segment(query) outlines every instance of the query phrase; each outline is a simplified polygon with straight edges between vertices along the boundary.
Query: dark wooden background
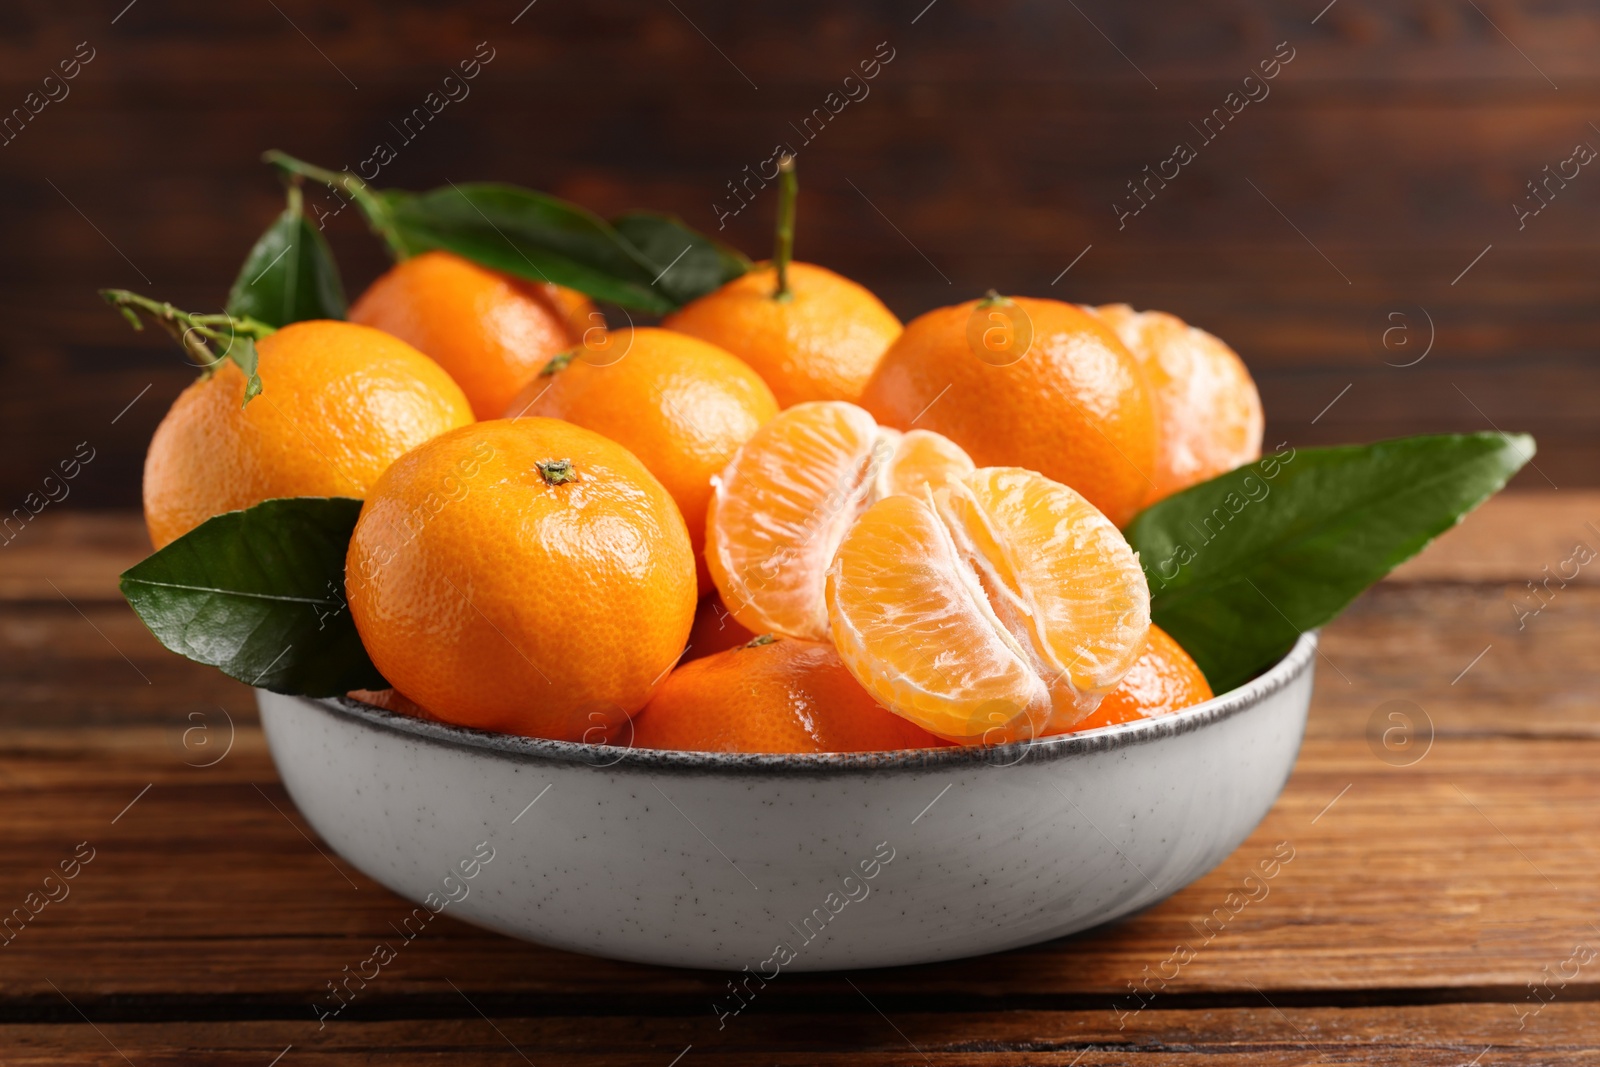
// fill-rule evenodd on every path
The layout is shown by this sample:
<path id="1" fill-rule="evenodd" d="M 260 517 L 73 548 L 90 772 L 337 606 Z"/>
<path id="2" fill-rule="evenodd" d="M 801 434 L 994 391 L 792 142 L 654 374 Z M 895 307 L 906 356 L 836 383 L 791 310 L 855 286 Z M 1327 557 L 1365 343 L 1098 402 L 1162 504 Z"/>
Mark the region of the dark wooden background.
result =
<path id="1" fill-rule="evenodd" d="M 155 335 L 136 336 L 93 295 L 97 286 L 130 286 L 193 308 L 218 308 L 244 251 L 282 202 L 277 181 L 257 157 L 272 146 L 330 165 L 357 165 L 380 139 L 399 149 L 379 181 L 413 188 L 482 177 L 522 182 L 610 212 L 640 205 L 678 212 L 698 227 L 715 229 L 714 201 L 885 40 L 895 59 L 801 154 L 800 254 L 862 280 L 904 317 L 988 289 L 1171 309 L 1233 342 L 1256 372 L 1268 410 L 1268 440 L 1314 444 L 1447 429 L 1531 429 L 1543 451 L 1520 485 L 1595 485 L 1600 372 L 1593 355 L 1600 318 L 1600 167 L 1586 167 L 1521 231 L 1511 205 L 1581 141 L 1600 148 L 1600 11 L 1577 0 L 1328 0 L 1110 3 L 834 0 L 781 6 L 690 0 L 476 0 L 472 2 L 9 0 L 0 9 L 0 111 L 10 111 L 84 40 L 96 51 L 69 89 L 0 150 L 0 353 L 0 510 L 9 511 L 84 440 L 96 451 L 60 508 L 133 506 L 147 437 L 191 372 Z M 1112 205 L 1144 166 L 1158 161 L 1284 40 L 1296 58 L 1144 211 L 1119 230 Z M 483 40 L 496 52 L 463 99 L 403 147 L 388 123 L 399 121 Z M 383 266 L 380 250 L 348 212 L 329 226 L 352 296 Z M 768 247 L 771 193 L 733 220 L 724 235 L 755 255 Z M 1374 340 L 1386 313 L 1404 313 L 1413 344 L 1386 351 Z"/>

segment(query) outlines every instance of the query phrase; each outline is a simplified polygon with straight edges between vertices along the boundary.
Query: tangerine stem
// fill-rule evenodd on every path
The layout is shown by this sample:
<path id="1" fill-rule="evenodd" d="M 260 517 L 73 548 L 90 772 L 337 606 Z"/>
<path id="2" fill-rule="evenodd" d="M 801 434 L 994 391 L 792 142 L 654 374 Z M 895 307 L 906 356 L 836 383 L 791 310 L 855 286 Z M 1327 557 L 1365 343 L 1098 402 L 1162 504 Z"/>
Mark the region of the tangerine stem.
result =
<path id="1" fill-rule="evenodd" d="M 566 459 L 546 460 L 537 462 L 536 467 L 546 484 L 551 486 L 563 484 L 576 480 L 578 476 L 575 468 L 571 461 Z"/>
<path id="2" fill-rule="evenodd" d="M 276 327 L 251 317 L 226 314 L 195 314 L 179 310 L 169 303 L 161 302 L 122 289 L 102 289 L 99 293 L 108 303 L 117 308 L 136 330 L 142 329 L 139 313 L 147 315 L 173 337 L 188 355 L 196 359 L 204 377 L 209 377 L 225 361 L 232 361 L 245 374 L 246 386 L 242 403 L 246 404 L 263 390 L 258 370 L 255 342 L 276 332 Z M 221 343 L 221 353 L 212 350 L 211 343 Z"/>
<path id="3" fill-rule="evenodd" d="M 788 300 L 793 296 L 788 279 L 788 267 L 792 258 L 798 185 L 794 155 L 786 153 L 779 159 L 779 199 L 775 239 L 774 261 L 777 283 L 773 299 Z"/>
<path id="4" fill-rule="evenodd" d="M 279 150 L 270 150 L 262 155 L 262 159 L 288 173 L 317 180 L 336 190 L 343 190 L 357 205 L 365 217 L 372 232 L 384 240 L 393 258 L 398 261 L 409 258 L 411 252 L 400 235 L 388 206 L 382 200 L 365 182 L 347 170 L 335 172 L 300 160 Z"/>
<path id="5" fill-rule="evenodd" d="M 552 376 L 566 368 L 583 350 L 583 346 L 579 345 L 562 352 L 551 358 L 539 372 L 539 376 Z"/>
<path id="6" fill-rule="evenodd" d="M 183 311 L 166 302 L 162 302 L 122 289 L 101 289 L 99 294 L 112 306 L 118 308 L 136 329 L 143 329 L 138 316 L 141 312 L 173 336 L 185 350 L 202 359 L 208 367 L 226 356 L 217 356 L 210 348 L 208 342 L 218 342 L 228 346 L 241 334 L 253 340 L 259 340 L 275 332 L 276 327 L 250 317 L 225 314 L 196 314 Z M 225 332 L 217 327 L 227 327 Z"/>

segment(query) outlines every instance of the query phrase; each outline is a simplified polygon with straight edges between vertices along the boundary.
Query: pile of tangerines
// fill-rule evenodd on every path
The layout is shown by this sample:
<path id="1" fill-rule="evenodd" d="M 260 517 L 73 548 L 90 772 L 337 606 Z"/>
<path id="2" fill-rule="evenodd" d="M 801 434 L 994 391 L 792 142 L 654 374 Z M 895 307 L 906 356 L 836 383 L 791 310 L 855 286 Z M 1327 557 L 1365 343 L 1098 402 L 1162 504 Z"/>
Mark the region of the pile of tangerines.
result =
<path id="1" fill-rule="evenodd" d="M 1164 313 L 996 296 L 930 311 L 904 326 L 867 289 L 821 267 L 779 258 L 686 305 L 657 326 L 611 330 L 581 293 L 509 278 L 444 251 L 404 259 L 358 298 L 347 321 L 294 322 L 258 343 L 262 394 L 244 406 L 246 375 L 229 363 L 183 392 L 157 430 L 145 465 L 144 500 L 150 535 L 158 549 L 212 516 L 281 496 L 348 496 L 365 500 L 345 561 L 348 608 L 371 659 L 394 689 L 360 698 L 449 723 L 547 738 L 675 749 L 789 753 L 885 750 L 1027 739 L 1169 713 L 1211 696 L 1204 675 L 1172 639 L 1150 624 L 1147 581 L 1119 527 L 1150 502 L 1258 457 L 1263 419 L 1256 389 L 1241 361 L 1223 342 Z"/>

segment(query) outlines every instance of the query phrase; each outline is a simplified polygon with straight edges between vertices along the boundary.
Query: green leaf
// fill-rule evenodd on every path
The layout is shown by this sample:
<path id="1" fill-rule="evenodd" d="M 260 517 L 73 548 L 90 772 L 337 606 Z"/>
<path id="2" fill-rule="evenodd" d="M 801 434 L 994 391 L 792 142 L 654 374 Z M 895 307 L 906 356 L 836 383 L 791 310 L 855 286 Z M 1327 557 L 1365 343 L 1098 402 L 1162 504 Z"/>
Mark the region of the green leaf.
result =
<path id="1" fill-rule="evenodd" d="M 276 327 L 311 319 L 345 319 L 347 305 L 340 276 L 331 251 L 320 232 L 304 216 L 299 188 L 291 185 L 288 205 L 252 247 L 230 291 L 226 309 L 229 315 L 252 318 Z"/>
<path id="2" fill-rule="evenodd" d="M 617 232 L 657 267 L 658 287 L 681 306 L 748 272 L 753 266 L 748 257 L 691 229 L 675 216 L 645 212 L 633 212 L 615 218 L 612 224 Z"/>
<path id="3" fill-rule="evenodd" d="M 600 217 L 560 199 L 510 185 L 471 182 L 418 194 L 392 190 L 377 194 L 384 222 L 412 254 L 435 248 L 446 249 L 488 267 L 535 282 L 552 282 L 618 305 L 654 313 L 667 313 L 679 305 L 665 290 L 652 284 L 661 270 Z"/>
<path id="4" fill-rule="evenodd" d="M 333 172 L 273 150 L 264 157 L 288 173 L 326 183 L 350 198 L 398 258 L 442 248 L 493 269 L 535 282 L 552 282 L 584 293 L 598 300 L 653 313 L 667 313 L 751 269 L 745 256 L 693 230 L 674 217 L 641 212 L 620 216 L 613 225 L 570 201 L 510 185 L 493 183 L 454 184 L 422 193 L 374 190 L 347 171 Z"/>
<path id="5" fill-rule="evenodd" d="M 1530 435 L 1478 434 L 1410 437 L 1365 445 L 1284 451 L 1168 497 L 1139 513 L 1125 531 L 1150 581 L 1152 619 L 1190 652 L 1218 694 L 1236 687 L 1283 656 L 1301 633 L 1327 623 L 1358 595 L 1502 487 L 1536 450 Z"/>
<path id="6" fill-rule="evenodd" d="M 349 541 L 362 501 L 343 498 L 284 498 L 213 517 L 121 574 L 121 590 L 139 617 L 166 648 L 192 660 L 219 668 L 234 679 L 275 692 L 327 697 L 360 688 L 388 688 L 365 652 L 344 599 L 344 562 Z"/>

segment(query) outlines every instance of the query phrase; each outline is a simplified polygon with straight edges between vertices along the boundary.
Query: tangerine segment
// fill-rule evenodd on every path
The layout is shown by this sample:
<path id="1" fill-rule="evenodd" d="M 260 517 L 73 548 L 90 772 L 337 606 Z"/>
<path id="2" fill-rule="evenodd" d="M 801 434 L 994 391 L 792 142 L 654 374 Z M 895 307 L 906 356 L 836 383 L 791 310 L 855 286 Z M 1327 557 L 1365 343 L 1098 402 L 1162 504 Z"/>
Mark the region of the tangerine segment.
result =
<path id="1" fill-rule="evenodd" d="M 875 499 L 894 494 L 919 493 L 924 484 L 939 488 L 959 480 L 976 469 L 966 452 L 947 438 L 935 432 L 918 429 L 902 434 L 893 452 L 882 466 L 875 487 Z M 893 431 L 881 430 L 892 435 Z"/>
<path id="2" fill-rule="evenodd" d="M 961 449 L 928 433 L 904 435 L 878 425 L 866 411 L 845 401 L 803 403 L 783 411 L 755 432 L 718 477 L 707 513 L 706 558 L 714 585 L 737 620 L 752 632 L 827 640 L 828 624 L 823 575 L 847 529 L 871 502 L 893 493 L 915 490 L 929 478 L 941 484 L 972 468 Z"/>
<path id="3" fill-rule="evenodd" d="M 1137 312 L 1125 304 L 1088 308 L 1108 324 L 1140 362 L 1154 397 L 1159 427 L 1159 443 L 1152 477 L 1154 484 L 1148 503 L 1259 458 L 1264 422 L 1261 399 L 1247 368 L 1235 352 L 1220 339 L 1169 314 L 1155 311 Z"/>
<path id="4" fill-rule="evenodd" d="M 881 466 L 891 446 L 869 414 L 844 402 L 812 402 L 786 410 L 756 431 L 717 478 L 708 512 L 706 558 L 714 584 L 736 618 L 754 633 L 770 632 L 820 639 L 826 636 L 826 611 L 820 595 L 821 576 L 848 523 L 856 516 L 869 489 L 867 472 Z"/>
<path id="5" fill-rule="evenodd" d="M 880 706 L 850 674 L 831 645 L 821 642 L 765 638 L 682 665 L 673 671 L 634 722 L 634 748 L 763 753 L 797 753 L 883 751 L 941 746 L 942 741 Z"/>
<path id="6" fill-rule="evenodd" d="M 1007 722 L 1023 711 L 1035 716 L 1049 710 L 1050 692 L 1011 633 L 999 624 L 968 563 L 960 555 L 940 517 L 926 501 L 912 496 L 891 496 L 877 503 L 863 515 L 842 544 L 827 577 L 827 595 L 836 646 L 847 666 L 867 690 L 897 713 L 936 734 L 960 741 L 971 741 L 977 709 L 1004 709 Z"/>
<path id="7" fill-rule="evenodd" d="M 985 467 L 942 489 L 884 498 L 866 511 L 845 537 L 826 576 L 826 596 L 833 636 L 842 658 L 860 683 L 886 706 L 940 737 L 966 744 L 1018 741 L 1065 729 L 1091 712 L 1137 660 L 1148 629 L 1149 592 L 1135 554 L 1113 525 L 1077 492 L 1027 470 Z"/>
<path id="8" fill-rule="evenodd" d="M 992 565 L 1010 580 L 1005 590 L 1018 599 L 1017 609 L 1027 621 L 1044 664 L 1067 675 L 1076 690 L 1102 692 L 1112 689 L 1133 664 L 1150 623 L 1148 586 L 1134 553 L 1121 533 L 1078 492 L 1028 470 L 993 467 L 975 471 L 962 485 L 938 497 L 942 510 L 971 516 L 968 527 L 988 535 L 993 546 Z"/>

